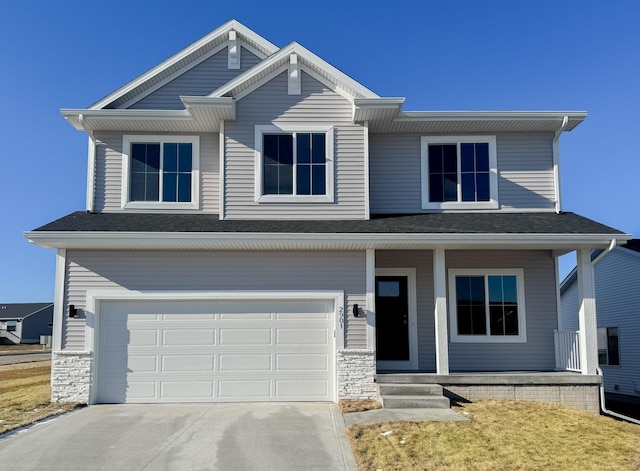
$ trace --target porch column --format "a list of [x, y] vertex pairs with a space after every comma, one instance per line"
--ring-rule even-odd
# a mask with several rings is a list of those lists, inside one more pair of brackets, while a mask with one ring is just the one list
[[435, 304], [435, 335], [436, 357], [436, 373], [442, 375], [449, 375], [448, 342], [447, 311], [446, 290], [445, 250], [441, 248], [434, 250], [433, 255], [434, 292]]
[[580, 351], [580, 366], [582, 374], [596, 374], [596, 369], [598, 365], [597, 334], [596, 308], [594, 274], [594, 268], [592, 263], [589, 249], [581, 249], [577, 251], [577, 273], [579, 304], [579, 329]]
[[367, 349], [375, 351], [376, 345], [376, 333], [375, 310], [375, 249], [366, 249], [366, 304], [367, 328], [366, 326]]

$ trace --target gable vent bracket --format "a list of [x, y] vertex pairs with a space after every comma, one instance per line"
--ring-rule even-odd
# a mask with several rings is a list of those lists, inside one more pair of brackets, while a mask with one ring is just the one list
[[240, 47], [236, 32], [232, 30], [233, 31], [229, 31], [228, 50], [228, 69], [240, 69]]
[[298, 62], [297, 54], [291, 54], [289, 59], [288, 78], [288, 95], [301, 95], [301, 77], [300, 66]]

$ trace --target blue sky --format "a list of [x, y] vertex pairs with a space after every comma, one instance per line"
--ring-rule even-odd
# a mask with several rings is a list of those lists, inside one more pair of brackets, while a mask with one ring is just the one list
[[[0, 296], [2, 302], [39, 302], [53, 299], [55, 251], [32, 246], [22, 233], [85, 207], [87, 135], [74, 130], [59, 114], [59, 108], [85, 108], [233, 17], [280, 47], [295, 40], [380, 95], [407, 98], [404, 110], [585, 110], [590, 114], [582, 125], [561, 137], [563, 208], [636, 235], [640, 234], [637, 204], [640, 200], [640, 154], [637, 144], [640, 102], [640, 1], [603, 2], [567, 0], [505, 1], [326, 1], [322, 2], [258, 1], [227, 2], [201, 1], [52, 1], [4, 0], [0, 5], [0, 84], [5, 111], [0, 115], [2, 146], [0, 153]], [[562, 273], [569, 271], [572, 261], [562, 261]]]

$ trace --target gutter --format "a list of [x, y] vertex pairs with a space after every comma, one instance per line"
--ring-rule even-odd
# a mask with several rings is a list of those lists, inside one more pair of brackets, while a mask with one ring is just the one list
[[604, 383], [603, 372], [598, 366], [596, 369], [597, 373], [602, 379], [599, 389], [600, 395], [600, 407], [603, 414], [622, 420], [630, 422], [635, 424], [640, 425], [640, 420], [633, 418], [611, 411], [606, 408], [605, 401]]

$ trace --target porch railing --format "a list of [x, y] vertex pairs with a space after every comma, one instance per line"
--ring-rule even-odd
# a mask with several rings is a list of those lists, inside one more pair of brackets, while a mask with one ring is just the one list
[[579, 331], [564, 331], [554, 330], [555, 344], [555, 349], [556, 369], [559, 370], [573, 371], [580, 372], [580, 356]]

